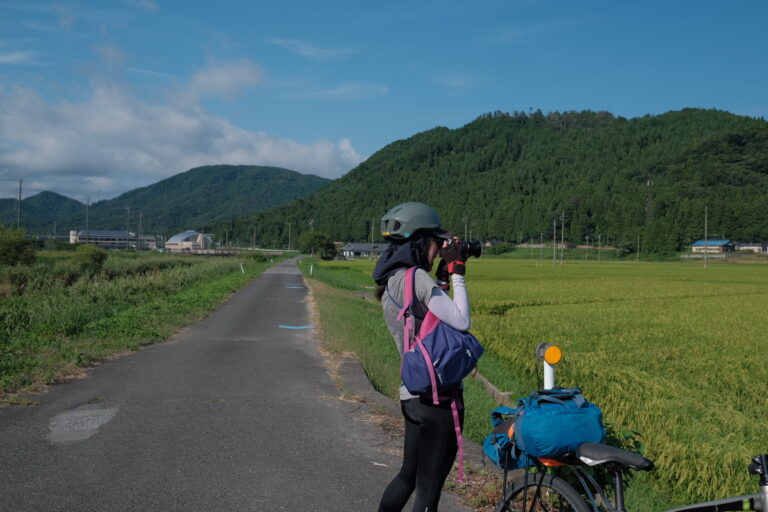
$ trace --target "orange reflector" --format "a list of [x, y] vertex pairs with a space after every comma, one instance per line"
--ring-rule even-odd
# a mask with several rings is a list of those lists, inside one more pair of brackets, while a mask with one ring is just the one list
[[559, 363], [562, 359], [562, 350], [558, 346], [552, 345], [545, 350], [544, 357], [544, 361], [551, 365], [555, 365]]
[[554, 459], [539, 458], [538, 460], [542, 463], [542, 465], [549, 467], [554, 467], [565, 466], [566, 464], [562, 462], [558, 461]]

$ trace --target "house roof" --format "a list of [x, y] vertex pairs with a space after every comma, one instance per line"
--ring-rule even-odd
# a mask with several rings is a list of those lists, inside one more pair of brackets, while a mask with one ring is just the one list
[[192, 242], [196, 241], [200, 233], [196, 231], [192, 230], [188, 230], [177, 234], [168, 239], [166, 242], [183, 242], [188, 241]]
[[388, 244], [374, 243], [375, 244], [367, 243], [349, 243], [343, 247], [342, 247], [341, 251], [372, 251], [370, 250], [381, 252], [385, 250], [388, 246]]
[[730, 240], [718, 239], [710, 239], [708, 240], [699, 240], [691, 245], [695, 247], [706, 246], [712, 247], [723, 246], [730, 244], [731, 242]]
[[81, 230], [76, 234], [80, 237], [134, 237], [130, 233], [126, 231], [112, 230]]

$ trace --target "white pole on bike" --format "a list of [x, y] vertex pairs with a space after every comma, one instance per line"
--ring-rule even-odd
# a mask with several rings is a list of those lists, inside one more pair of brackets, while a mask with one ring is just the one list
[[543, 389], [553, 389], [555, 386], [555, 371], [554, 367], [562, 360], [562, 350], [557, 346], [544, 342], [537, 344], [536, 353], [537, 358], [543, 362], [544, 385]]

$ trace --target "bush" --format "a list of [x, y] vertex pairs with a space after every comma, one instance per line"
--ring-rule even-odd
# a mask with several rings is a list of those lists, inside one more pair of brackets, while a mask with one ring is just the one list
[[499, 244], [494, 246], [482, 248], [484, 253], [490, 255], [499, 255], [513, 252], [517, 249], [516, 245], [506, 242]]
[[73, 260], [78, 268], [84, 273], [89, 275], [93, 275], [99, 272], [102, 268], [108, 257], [108, 252], [104, 249], [92, 245], [86, 244], [78, 247], [74, 256]]
[[35, 242], [25, 238], [25, 231], [21, 229], [10, 229], [0, 226], [0, 265], [6, 265], [11, 266], [19, 264], [28, 264], [34, 261], [37, 249]]

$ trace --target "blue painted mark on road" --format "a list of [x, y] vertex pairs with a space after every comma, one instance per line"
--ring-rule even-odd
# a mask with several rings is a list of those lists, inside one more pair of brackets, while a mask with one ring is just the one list
[[309, 325], [303, 326], [295, 326], [283, 325], [279, 325], [278, 328], [289, 329], [299, 330], [302, 329], [310, 329], [314, 326]]
[[292, 289], [303, 289], [306, 288], [302, 285], [288, 285], [287, 288]]

